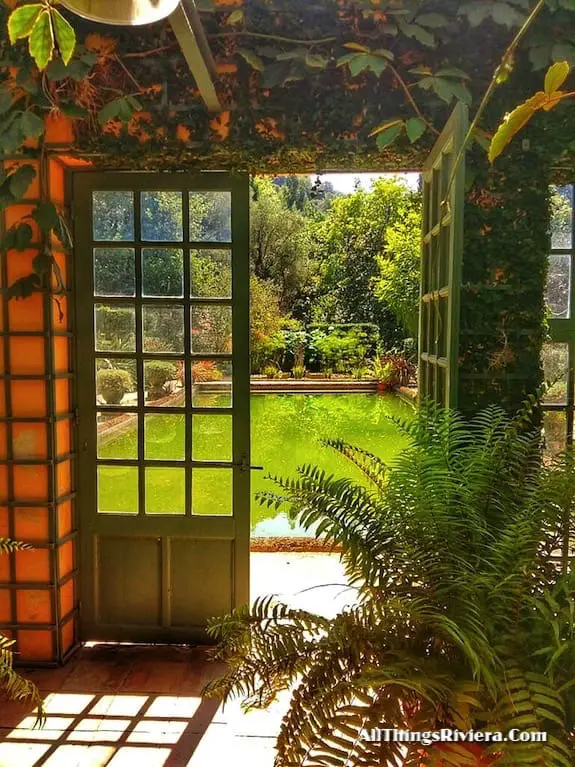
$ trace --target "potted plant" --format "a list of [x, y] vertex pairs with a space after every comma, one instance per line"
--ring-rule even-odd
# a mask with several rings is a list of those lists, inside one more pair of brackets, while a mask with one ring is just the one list
[[378, 391], [384, 392], [390, 390], [394, 384], [394, 370], [393, 363], [390, 361], [383, 363], [378, 359], [373, 361], [372, 372], [372, 377], [376, 382]]
[[131, 374], [126, 370], [118, 368], [105, 368], [97, 371], [96, 382], [96, 386], [97, 394], [101, 396], [107, 404], [114, 405], [120, 404], [125, 394], [132, 390], [134, 385]]
[[306, 370], [305, 366], [301, 365], [298, 365], [293, 368], [292, 372], [294, 379], [303, 379], [306, 375]]
[[[403, 427], [410, 444], [390, 467], [368, 452], [336, 440], [326, 443], [364, 472], [365, 484], [333, 476], [313, 466], [301, 466], [298, 478], [275, 479], [280, 493], [259, 493], [262, 504], [286, 504], [291, 518], [329, 543], [340, 544], [347, 576], [355, 591], [354, 605], [330, 618], [293, 608], [268, 597], [210, 622], [210, 633], [219, 643], [214, 656], [227, 663], [229, 671], [205, 690], [226, 700], [236, 693], [246, 697], [245, 706], [266, 707], [282, 689], [293, 693], [277, 742], [276, 766], [304, 767], [308, 755], [314, 764], [336, 767], [394, 767], [496, 765], [503, 767], [575, 765], [575, 607], [575, 568], [568, 556], [575, 494], [575, 455], [566, 454], [549, 466], [542, 461], [541, 434], [530, 406], [513, 418], [493, 406], [469, 421], [455, 413], [424, 407]], [[384, 727], [412, 731], [435, 731], [445, 727], [466, 731], [547, 732], [547, 742], [503, 742], [423, 746], [419, 743], [375, 742], [366, 738], [366, 731]]]
[[270, 363], [270, 364], [265, 365], [262, 371], [263, 375], [268, 379], [274, 379], [278, 377], [278, 368], [274, 365]]

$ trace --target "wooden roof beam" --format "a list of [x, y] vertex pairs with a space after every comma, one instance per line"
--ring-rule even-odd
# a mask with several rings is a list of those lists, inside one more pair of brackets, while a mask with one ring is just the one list
[[214, 81], [216, 70], [214, 61], [211, 52], [194, 0], [181, 0], [174, 10], [168, 17], [175, 35], [202, 97], [205, 105], [209, 112], [220, 112], [222, 108], [215, 88]]

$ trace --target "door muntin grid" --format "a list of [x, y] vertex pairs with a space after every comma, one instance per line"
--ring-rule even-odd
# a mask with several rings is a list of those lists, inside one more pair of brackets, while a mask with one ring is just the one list
[[[468, 114], [462, 105], [458, 105], [433, 150], [423, 172], [423, 193], [424, 205], [423, 216], [420, 313], [420, 396], [450, 407], [456, 406], [457, 370], [457, 350], [459, 311], [459, 292], [462, 230], [462, 188], [464, 163], [460, 164], [453, 182], [449, 188], [454, 158], [463, 139]], [[441, 206], [449, 193], [449, 206]]]
[[575, 382], [573, 370], [574, 365], [575, 319], [573, 311], [575, 292], [573, 277], [575, 250], [575, 225], [574, 184], [551, 188], [550, 249], [548, 274], [545, 298], [549, 320], [550, 338], [542, 347], [542, 363], [545, 379], [553, 384], [543, 400], [543, 425], [547, 452], [552, 455], [560, 452], [573, 443], [575, 412]]
[[232, 190], [178, 189], [154, 189], [153, 182], [139, 189], [92, 190], [92, 294], [94, 325], [93, 347], [96, 431], [97, 514], [208, 516], [233, 516], [233, 466], [250, 457], [234, 455], [235, 408], [233, 388], [233, 283]]

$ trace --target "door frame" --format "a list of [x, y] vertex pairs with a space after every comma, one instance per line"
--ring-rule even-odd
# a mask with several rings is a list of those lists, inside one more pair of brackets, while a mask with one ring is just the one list
[[[80, 545], [79, 557], [80, 641], [101, 640], [131, 640], [133, 632], [123, 627], [112, 633], [97, 626], [97, 596], [93, 520], [87, 508], [95, 517], [97, 500], [96, 477], [95, 381], [91, 365], [86, 365], [85, 344], [94, 344], [93, 317], [82, 308], [83, 296], [89, 295], [93, 301], [93, 276], [89, 268], [79, 268], [82, 251], [92, 247], [91, 236], [86, 234], [91, 223], [91, 204], [88, 199], [93, 189], [119, 190], [190, 191], [230, 191], [232, 195], [232, 251], [232, 409], [233, 420], [232, 441], [232, 475], [233, 517], [167, 515], [158, 521], [151, 516], [138, 518], [145, 529], [141, 535], [155, 537], [158, 523], [169, 517], [171, 534], [193, 536], [195, 530], [200, 537], [233, 541], [232, 575], [233, 579], [231, 608], [249, 603], [250, 486], [249, 279], [249, 178], [247, 174], [233, 174], [222, 172], [188, 173], [100, 171], [78, 169], [71, 173], [69, 180], [71, 218], [74, 229], [75, 358], [77, 374], [76, 386], [78, 459], [77, 464], [77, 498]], [[196, 626], [153, 631], [134, 641], [207, 641], [205, 630]], [[129, 536], [133, 517], [107, 514], [103, 524], [119, 536]], [[162, 545], [162, 568], [164, 577], [169, 567], [169, 553]], [[191, 418], [191, 385], [186, 392], [186, 419]], [[159, 243], [147, 243], [148, 247], [163, 246]], [[189, 296], [184, 299], [185, 307], [190, 305]], [[191, 244], [183, 242], [184, 253]], [[94, 353], [91, 349], [88, 359], [92, 360]], [[189, 360], [189, 348], [184, 353]], [[191, 383], [189, 372], [186, 383]]]

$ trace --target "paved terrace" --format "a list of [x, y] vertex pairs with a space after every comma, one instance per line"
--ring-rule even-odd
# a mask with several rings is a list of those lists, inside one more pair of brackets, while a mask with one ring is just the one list
[[[286, 695], [269, 710], [244, 714], [236, 701], [224, 708], [216, 701], [199, 697], [202, 686], [222, 669], [207, 661], [205, 648], [156, 646], [152, 647], [96, 644], [84, 647], [64, 668], [33, 670], [27, 674], [38, 684], [46, 703], [47, 723], [43, 729], [34, 729], [35, 717], [29, 707], [0, 698], [0, 767], [216, 767], [234, 764], [243, 767], [273, 767], [275, 734], [287, 705]], [[328, 615], [352, 600], [352, 592], [338, 585], [308, 590], [318, 584], [343, 584], [345, 579], [337, 555], [322, 553], [252, 553], [252, 597], [275, 592], [293, 604]]]

